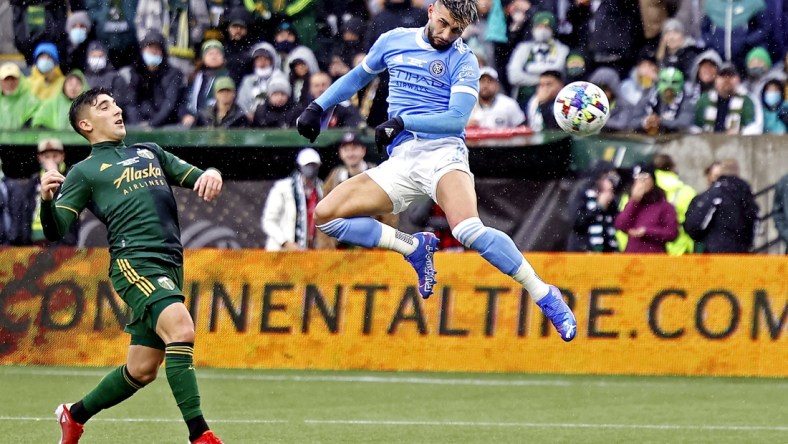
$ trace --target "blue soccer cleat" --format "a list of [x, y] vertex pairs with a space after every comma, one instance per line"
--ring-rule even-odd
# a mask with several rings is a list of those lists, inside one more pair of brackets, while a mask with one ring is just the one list
[[537, 302], [537, 304], [543, 312], [546, 317], [550, 320], [565, 342], [569, 342], [575, 337], [577, 326], [576, 320], [571, 310], [565, 302], [559, 289], [555, 286], [549, 285], [549, 294]]
[[436, 272], [433, 259], [434, 252], [438, 250], [437, 245], [439, 240], [434, 234], [427, 232], [413, 234], [413, 237], [418, 240], [419, 244], [415, 251], [409, 255], [404, 257], [413, 267], [416, 271], [418, 276], [418, 289], [423, 299], [427, 299], [433, 292], [433, 288], [437, 282], [435, 278]]

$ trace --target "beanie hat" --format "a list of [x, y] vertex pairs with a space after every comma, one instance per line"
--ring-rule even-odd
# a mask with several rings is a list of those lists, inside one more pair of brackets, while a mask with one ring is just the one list
[[71, 14], [68, 18], [66, 22], [66, 31], [73, 29], [77, 24], [80, 24], [87, 28], [87, 32], [90, 32], [92, 24], [86, 11], [76, 11]]
[[547, 25], [555, 31], [556, 21], [555, 17], [552, 13], [545, 11], [540, 11], [533, 16], [532, 23], [532, 27], [539, 25]]
[[765, 48], [761, 47], [755, 47], [748, 52], [746, 56], [746, 64], [749, 65], [752, 60], [757, 59], [762, 60], [765, 64], [768, 70], [772, 67], [772, 62], [768, 52]]
[[35, 49], [33, 56], [34, 60], [38, 58], [41, 54], [46, 54], [53, 58], [55, 64], [59, 64], [58, 50], [54, 44], [49, 42], [43, 42], [39, 43]]
[[267, 92], [268, 96], [272, 95], [275, 92], [282, 92], [289, 96], [292, 94], [292, 89], [286, 77], [282, 76], [276, 76], [270, 79], [267, 86]]

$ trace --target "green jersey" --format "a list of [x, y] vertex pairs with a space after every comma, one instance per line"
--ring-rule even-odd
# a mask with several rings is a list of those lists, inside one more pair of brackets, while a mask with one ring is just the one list
[[62, 237], [84, 208], [88, 208], [107, 226], [109, 249], [113, 262], [117, 259], [149, 259], [178, 267], [182, 265], [183, 257], [176, 203], [171, 186], [192, 187], [203, 171], [170, 154], [154, 143], [143, 143], [127, 146], [122, 142], [104, 142], [93, 145], [90, 157], [73, 166], [54, 201], [42, 202], [41, 218], [46, 236], [51, 240]]

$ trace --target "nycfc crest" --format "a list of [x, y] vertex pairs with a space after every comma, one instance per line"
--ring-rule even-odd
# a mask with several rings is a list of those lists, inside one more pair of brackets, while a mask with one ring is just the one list
[[150, 151], [147, 149], [138, 149], [137, 151], [137, 155], [144, 158], [149, 159], [154, 159], [154, 154]]
[[446, 67], [443, 62], [439, 60], [434, 60], [436, 61], [431, 62], [429, 66], [429, 71], [434, 77], [439, 78], [443, 76], [446, 71]]
[[163, 276], [157, 279], [157, 281], [160, 287], [171, 291], [175, 289], [175, 285], [172, 280], [167, 277]]

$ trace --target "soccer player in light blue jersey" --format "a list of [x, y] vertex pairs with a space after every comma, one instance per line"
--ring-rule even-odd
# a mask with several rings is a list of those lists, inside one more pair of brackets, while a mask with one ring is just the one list
[[349, 98], [375, 78], [377, 74], [387, 69], [390, 77], [389, 96], [389, 120], [376, 127], [375, 138], [379, 148], [386, 148], [390, 158], [379, 165], [342, 183], [321, 200], [315, 211], [315, 222], [321, 231], [343, 242], [359, 246], [385, 248], [402, 253], [418, 274], [419, 291], [424, 299], [430, 296], [436, 283], [433, 257], [438, 240], [432, 233], [406, 234], [377, 221], [369, 216], [403, 212], [414, 201], [429, 195], [444, 210], [454, 236], [466, 247], [477, 251], [490, 263], [523, 285], [566, 342], [572, 340], [576, 332], [576, 320], [557, 288], [542, 281], [509, 237], [503, 232], [483, 225], [479, 217], [473, 179], [468, 162], [468, 151], [464, 141], [464, 129], [478, 96], [480, 72], [477, 59], [460, 37], [464, 29], [478, 19], [475, 0], [438, 0], [428, 8], [429, 22], [422, 28], [399, 28], [383, 34], [374, 44], [361, 64], [342, 77], [304, 111], [296, 121], [299, 133], [313, 142], [319, 134], [324, 111]]

